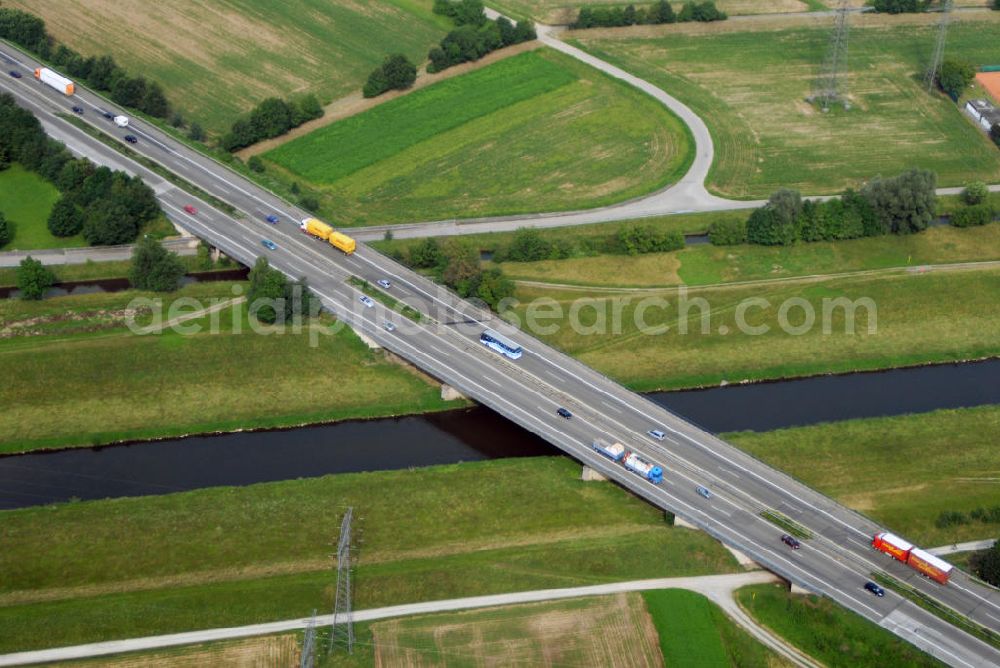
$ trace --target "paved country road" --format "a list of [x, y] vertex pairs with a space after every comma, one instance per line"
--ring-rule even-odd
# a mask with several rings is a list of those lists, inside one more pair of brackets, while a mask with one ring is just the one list
[[[819, 665], [757, 623], [739, 608], [733, 598], [734, 591], [744, 586], [779, 581], [773, 574], [761, 571], [749, 573], [641, 580], [571, 588], [541, 590], [425, 602], [358, 611], [353, 612], [353, 621], [362, 622], [397, 617], [564, 599], [661, 589], [688, 589], [702, 594], [719, 604], [728, 615], [758, 640], [796, 665], [813, 668]], [[191, 644], [293, 631], [304, 629], [312, 621], [309, 617], [276, 622], [130, 639], [19, 653], [0, 655], [0, 666], [11, 666], [97, 657], [126, 652], [142, 651]], [[332, 614], [316, 617], [317, 626], [332, 624]]]

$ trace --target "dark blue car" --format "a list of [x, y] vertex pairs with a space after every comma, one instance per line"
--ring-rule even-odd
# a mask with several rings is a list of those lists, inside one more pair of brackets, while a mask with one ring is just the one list
[[279, 221], [279, 217], [273, 214], [270, 214], [266, 216], [266, 221], [269, 223], [273, 224], [277, 224]]
[[9, 75], [14, 78], [18, 79], [22, 78], [22, 74], [21, 73], [17, 71], [11, 70], [10, 72], [9, 70]]

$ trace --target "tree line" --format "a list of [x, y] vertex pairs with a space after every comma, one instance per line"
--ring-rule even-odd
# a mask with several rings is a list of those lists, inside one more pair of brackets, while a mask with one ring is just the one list
[[519, 228], [509, 244], [496, 247], [493, 251], [492, 260], [498, 263], [508, 261], [525, 262], [566, 259], [571, 257], [590, 256], [605, 254], [635, 255], [678, 250], [684, 247], [685, 241], [682, 233], [674, 231], [664, 231], [652, 226], [639, 224], [622, 227], [614, 234], [575, 238], [563, 236], [552, 238], [533, 228]]
[[362, 91], [365, 98], [375, 97], [389, 90], [394, 89], [402, 90], [411, 87], [415, 81], [417, 73], [416, 66], [412, 64], [404, 54], [392, 54], [386, 58], [384, 62], [370, 74]]
[[453, 20], [457, 27], [446, 35], [439, 45], [430, 49], [428, 56], [430, 63], [426, 71], [433, 73], [464, 62], [475, 61], [495, 50], [518, 43], [534, 40], [537, 36], [533, 24], [529, 21], [520, 21], [515, 24], [503, 16], [494, 21], [486, 18], [482, 0], [435, 0], [433, 9], [435, 13], [447, 16]]
[[270, 324], [282, 324], [296, 322], [318, 315], [322, 304], [310, 289], [305, 278], [295, 281], [289, 281], [283, 273], [271, 267], [266, 257], [260, 256], [249, 273], [249, 285], [247, 295], [250, 316], [262, 322]]
[[661, 0], [655, 4], [644, 7], [637, 7], [633, 4], [611, 7], [584, 7], [580, 9], [577, 18], [570, 27], [574, 29], [584, 29], [598, 27], [615, 27], [650, 24], [668, 24], [678, 22], [709, 22], [725, 20], [729, 17], [726, 13], [718, 9], [712, 1], [697, 2], [689, 1], [684, 3], [680, 11], [675, 13], [671, 3], [666, 0]]
[[497, 310], [502, 300], [513, 296], [515, 285], [497, 268], [483, 269], [479, 251], [466, 240], [452, 237], [442, 243], [430, 236], [412, 246], [404, 253], [397, 250], [391, 255], [396, 259], [415, 269], [429, 270], [435, 278], [454, 290], [462, 297], [479, 299], [492, 309]]
[[158, 118], [167, 118], [171, 112], [171, 107], [160, 85], [141, 76], [131, 77], [110, 55], [85, 57], [59, 42], [48, 34], [43, 19], [16, 9], [0, 7], [0, 36], [14, 43], [44, 60], [51, 62], [69, 76], [85, 83], [90, 87], [110, 94], [111, 99], [120, 105], [133, 108]]
[[137, 177], [105, 167], [97, 167], [85, 158], [76, 159], [61, 143], [47, 137], [38, 120], [28, 111], [17, 106], [13, 95], [4, 94], [0, 96], [0, 169], [5, 169], [14, 161], [54, 184], [63, 195], [54, 205], [48, 221], [49, 230], [57, 237], [71, 236], [81, 232], [90, 245], [110, 245], [132, 242], [143, 225], [161, 214], [154, 192]]
[[936, 204], [936, 174], [925, 170], [911, 170], [895, 177], [874, 179], [857, 191], [849, 189], [840, 196], [824, 201], [803, 200], [799, 192], [791, 189], [781, 189], [772, 194], [764, 206], [753, 211], [746, 221], [732, 220], [718, 221], [709, 227], [709, 240], [716, 245], [733, 245], [747, 242], [762, 245], [790, 245], [800, 241], [808, 242], [845, 239], [892, 234], [909, 234], [924, 230], [934, 217]]
[[266, 99], [257, 105], [249, 114], [233, 123], [229, 132], [221, 138], [220, 145], [223, 149], [230, 152], [238, 150], [263, 140], [279, 136], [308, 121], [322, 116], [324, 112], [316, 96], [312, 94], [308, 94], [289, 101], [274, 97]]

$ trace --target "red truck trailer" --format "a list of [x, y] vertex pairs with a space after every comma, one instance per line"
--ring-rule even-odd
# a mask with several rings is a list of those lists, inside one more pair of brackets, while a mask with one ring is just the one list
[[919, 548], [914, 548], [909, 552], [908, 565], [930, 578], [942, 584], [947, 584], [953, 567], [952, 565], [929, 553]]
[[914, 546], [906, 541], [892, 534], [886, 532], [876, 533], [873, 538], [872, 547], [889, 555], [902, 562], [906, 563], [910, 552]]
[[885, 532], [879, 532], [873, 538], [872, 546], [877, 549], [908, 565], [915, 570], [942, 584], [947, 584], [953, 566], [926, 551], [916, 547], [895, 535]]

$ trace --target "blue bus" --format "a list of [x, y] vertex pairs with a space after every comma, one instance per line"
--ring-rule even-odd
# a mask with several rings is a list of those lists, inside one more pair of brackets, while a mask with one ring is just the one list
[[480, 339], [481, 343], [489, 347], [511, 359], [517, 359], [521, 357], [523, 352], [521, 347], [506, 337], [492, 330], [488, 329], [481, 334]]

